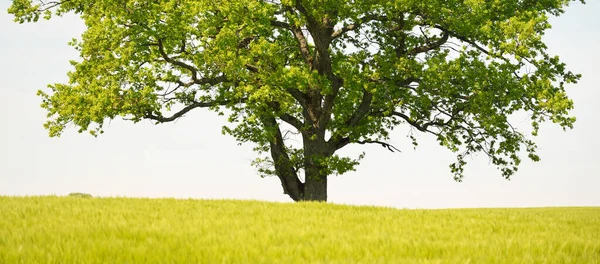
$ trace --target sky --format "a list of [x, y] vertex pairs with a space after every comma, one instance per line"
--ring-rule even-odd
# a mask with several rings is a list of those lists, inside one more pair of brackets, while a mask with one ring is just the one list
[[[66, 130], [60, 138], [49, 138], [42, 125], [47, 120], [36, 90], [45, 89], [47, 84], [68, 81], [66, 74], [70, 69], [69, 60], [78, 58], [78, 53], [66, 43], [86, 30], [81, 20], [72, 15], [32, 24], [16, 24], [6, 10], [12, 1], [0, 0], [0, 171], [0, 195], [65, 195], [72, 192], [82, 192], [104, 197], [165, 197], [207, 199], [247, 199], [286, 202], [292, 201], [282, 193], [280, 181], [276, 177], [260, 178], [250, 163], [256, 157], [251, 145], [238, 146], [234, 138], [220, 134], [226, 120], [212, 112], [201, 110], [192, 111], [174, 123], [155, 125], [148, 120], [136, 124], [114, 119], [107, 128], [105, 134], [95, 138], [86, 133], [79, 134], [74, 127]], [[572, 71], [584, 75], [579, 83], [567, 87], [568, 94], [574, 101], [577, 121], [573, 130], [564, 131], [554, 124], [543, 125], [539, 135], [536, 139], [542, 160], [536, 163], [524, 158], [519, 170], [509, 181], [502, 178], [499, 171], [483, 156], [469, 157], [463, 182], [455, 182], [447, 166], [455, 160], [455, 154], [437, 144], [433, 137], [425, 135], [418, 136], [420, 145], [415, 151], [406, 135], [409, 127], [400, 127], [393, 132], [391, 142], [401, 149], [401, 153], [392, 153], [378, 146], [353, 146], [344, 152], [354, 154], [365, 150], [367, 155], [356, 171], [329, 178], [329, 202], [344, 204], [386, 206], [400, 208], [540, 207], [557, 206], [600, 206], [600, 141], [598, 135], [600, 120], [600, 50], [600, 1], [588, 1], [587, 5], [573, 3], [561, 17], [551, 19], [552, 28], [544, 37], [550, 54], [559, 55]], [[527, 119], [516, 117], [513, 125], [528, 132], [530, 123]]]

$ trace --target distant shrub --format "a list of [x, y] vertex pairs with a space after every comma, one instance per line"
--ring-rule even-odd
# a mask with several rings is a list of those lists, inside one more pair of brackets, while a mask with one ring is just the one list
[[69, 193], [69, 195], [67, 196], [73, 197], [88, 198], [92, 198], [92, 195], [91, 194], [75, 192], [73, 193]]

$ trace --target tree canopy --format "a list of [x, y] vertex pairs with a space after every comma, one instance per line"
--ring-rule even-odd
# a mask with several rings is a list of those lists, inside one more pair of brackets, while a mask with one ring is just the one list
[[[327, 176], [354, 170], [362, 157], [342, 157], [335, 153], [349, 144], [379, 144], [395, 152], [395, 147], [387, 143], [392, 129], [401, 126], [413, 127], [415, 133], [432, 133], [441, 145], [456, 153], [458, 160], [449, 167], [457, 182], [462, 179], [466, 156], [483, 152], [508, 180], [517, 170], [523, 148], [532, 160], [537, 161], [536, 146], [530, 137], [537, 135], [540, 123], [550, 121], [564, 128], [572, 128], [575, 118], [568, 114], [574, 105], [565, 92], [565, 85], [577, 82], [580, 76], [569, 71], [559, 57], [548, 54], [542, 35], [550, 26], [548, 18], [562, 14], [571, 0], [428, 0], [365, 0], [361, 1], [345, 0], [77, 0], [48, 1], [14, 0], [9, 10], [17, 22], [32, 22], [71, 12], [79, 14], [88, 28], [81, 37], [69, 43], [80, 52], [80, 60], [70, 61], [74, 68], [68, 75], [69, 82], [49, 85], [49, 91], [38, 91], [48, 115], [47, 128], [51, 136], [59, 136], [69, 124], [97, 136], [107, 120], [122, 118], [136, 122], [146, 119], [160, 123], [171, 122], [198, 108], [204, 108], [229, 116], [229, 124], [222, 129], [241, 142], [252, 142], [260, 157], [254, 162], [262, 176], [274, 175], [280, 179], [284, 193], [296, 200], [327, 200]], [[534, 134], [526, 135], [508, 121], [508, 117], [517, 112], [528, 113]], [[300, 144], [290, 138], [299, 138]]]

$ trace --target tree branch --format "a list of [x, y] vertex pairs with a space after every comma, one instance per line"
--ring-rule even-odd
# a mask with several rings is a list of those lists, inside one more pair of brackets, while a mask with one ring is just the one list
[[331, 115], [335, 102], [336, 97], [338, 96], [339, 90], [343, 85], [343, 79], [337, 76], [336, 77], [332, 72], [331, 76], [332, 82], [332, 92], [328, 94], [324, 97], [324, 102], [323, 104], [321, 117], [319, 118], [319, 122], [322, 126], [326, 127], [328, 123], [331, 119]]
[[[363, 96], [360, 104], [352, 115], [345, 123], [346, 126], [351, 127], [356, 126], [360, 121], [363, 118], [371, 112], [371, 107], [373, 99], [373, 94], [367, 91], [368, 90], [363, 90]], [[333, 136], [327, 143], [334, 152], [340, 149], [346, 145], [351, 143], [348, 138], [343, 138], [340, 136]], [[394, 83], [400, 86], [405, 86], [411, 84], [409, 83], [420, 81], [416, 78], [408, 78], [402, 81], [397, 81]], [[376, 79], [371, 81], [377, 81]]]
[[[310, 54], [310, 48], [307, 40], [303, 33], [301, 28], [291, 25], [288, 23], [276, 20], [271, 20], [270, 23], [272, 26], [288, 30], [292, 32], [299, 45], [300, 51], [306, 63], [312, 68], [313, 60], [312, 56]], [[291, 11], [291, 8], [287, 8], [286, 11]], [[300, 1], [296, 4], [301, 6]]]
[[306, 9], [303, 5], [302, 2], [302, 0], [296, 0], [295, 2], [295, 6], [298, 11], [303, 15], [305, 16], [309, 25], [315, 26], [318, 24], [316, 20]]
[[333, 150], [331, 154], [336, 151], [351, 143], [355, 143], [364, 145], [365, 144], [378, 144], [392, 152], [401, 152], [400, 150], [391, 144], [381, 141], [375, 140], [371, 140], [353, 141], [348, 137], [344, 137], [337, 141], [335, 147], [334, 145]]
[[363, 90], [363, 96], [360, 104], [356, 110], [352, 115], [346, 122], [346, 125], [352, 127], [358, 124], [359, 121], [369, 112], [370, 108], [373, 98], [373, 94], [367, 91], [368, 90]]
[[304, 183], [302, 183], [298, 177], [297, 172], [291, 162], [285, 146], [283, 137], [280, 129], [276, 121], [273, 117], [266, 117], [261, 120], [265, 128], [268, 128], [274, 129], [275, 135], [269, 139], [271, 157], [274, 163], [275, 173], [280, 180], [284, 193], [291, 197], [295, 201], [299, 201], [303, 199], [304, 193]]
[[310, 53], [310, 48], [305, 36], [304, 35], [301, 29], [297, 27], [293, 27], [291, 30], [299, 44], [300, 51], [305, 61], [312, 70], [313, 64], [313, 60], [314, 60]]
[[213, 85], [221, 83], [228, 81], [225, 75], [221, 75], [216, 77], [210, 78], [204, 78], [198, 79], [198, 70], [193, 66], [180, 61], [174, 59], [168, 56], [164, 49], [163, 41], [162, 39], [158, 39], [157, 45], [159, 52], [164, 60], [174, 65], [178, 66], [191, 72], [191, 76], [193, 83], [201, 85], [208, 84]]
[[299, 90], [300, 89], [292, 88], [288, 88], [286, 89], [295, 100], [299, 102], [299, 103], [303, 108], [307, 106], [306, 94]]
[[[439, 25], [436, 25], [435, 27], [446, 32], [450, 33], [452, 37], [454, 37], [464, 42], [469, 44], [481, 52], [493, 58], [496, 58], [501, 60], [509, 64], [512, 64], [508, 58], [502, 57], [504, 56], [494, 54], [477, 43], [453, 31], [451, 31]], [[520, 79], [522, 78], [517, 72], [513, 72], [513, 74], [516, 78]], [[527, 59], [523, 58], [524, 59], [528, 61]]]
[[453, 31], [451, 31], [439, 25], [436, 25], [435, 28], [439, 29], [446, 32], [451, 33], [451, 36], [456, 38], [471, 45], [482, 52], [487, 55], [493, 56], [493, 54], [484, 48], [482, 47], [474, 41], [470, 40], [467, 38]]
[[396, 111], [392, 112], [392, 116], [397, 116], [403, 119], [411, 125], [420, 131], [424, 132], [428, 132], [435, 135], [440, 134], [429, 130], [430, 126], [440, 127], [447, 126], [459, 117], [458, 114], [467, 106], [463, 106], [453, 110], [451, 114], [442, 111], [438, 109], [440, 111], [444, 114], [450, 118], [448, 120], [444, 121], [440, 119], [436, 119], [422, 124], [417, 121], [413, 120], [408, 116], [402, 113]]
[[202, 108], [226, 105], [230, 103], [244, 102], [247, 100], [244, 98], [240, 100], [232, 100], [205, 102], [195, 102], [192, 104], [185, 107], [171, 116], [169, 117], [165, 117], [159, 113], [158, 115], [151, 113], [147, 113], [143, 118], [154, 120], [159, 122], [157, 123], [164, 123], [173, 121], [181, 117], [190, 111], [196, 108]]
[[425, 45], [417, 47], [414, 48], [407, 52], [408, 55], [416, 55], [420, 53], [427, 52], [438, 48], [449, 40], [450, 32], [446, 30], [441, 29], [441, 27], [437, 29], [443, 30], [443, 34], [441, 38], [434, 42], [430, 42]]
[[61, 1], [52, 1], [44, 3], [43, 1], [40, 1], [41, 5], [37, 12], [42, 12], [50, 9], [68, 2], [70, 2], [73, 0], [65, 0]]
[[366, 144], [379, 144], [383, 147], [388, 149], [389, 151], [394, 152], [401, 152], [399, 149], [392, 145], [388, 143], [380, 141], [374, 140], [366, 140], [362, 141], [356, 141], [351, 143]]
[[419, 130], [419, 131], [426, 132], [431, 132], [429, 131], [428, 130], [428, 124], [423, 125], [413, 120], [408, 116], [402, 113], [395, 111], [391, 114], [394, 116], [397, 116], [403, 119], [408, 123]]
[[299, 131], [301, 132], [304, 125], [305, 124], [295, 117], [289, 114], [286, 113], [279, 116], [279, 118], [283, 121], [291, 125]]
[[271, 20], [270, 23], [272, 26], [280, 28], [285, 29], [291, 30], [292, 28], [293, 27], [289, 24], [288, 23], [276, 20]]
[[301, 132], [303, 127], [304, 127], [304, 123], [295, 117], [287, 113], [278, 114], [278, 112], [281, 112], [280, 104], [277, 102], [272, 102], [268, 104], [271, 107], [281, 120], [291, 125], [299, 131]]
[[362, 25], [372, 21], [378, 20], [379, 21], [387, 19], [387, 16], [376, 15], [372, 14], [374, 15], [367, 15], [361, 18], [359, 18], [359, 22], [352, 24], [347, 25], [338, 30], [335, 31], [331, 36], [332, 39], [339, 37], [347, 32], [358, 29]]

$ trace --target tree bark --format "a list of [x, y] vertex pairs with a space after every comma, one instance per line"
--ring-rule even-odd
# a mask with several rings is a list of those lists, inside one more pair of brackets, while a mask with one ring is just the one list
[[304, 190], [304, 200], [309, 201], [327, 201], [327, 180], [326, 165], [323, 159], [327, 157], [326, 151], [326, 142], [324, 139], [324, 133], [320, 133], [313, 136], [307, 135], [303, 136], [305, 161], [304, 164], [305, 177]]
[[309, 172], [307, 169], [306, 174], [306, 179], [304, 187], [305, 187], [304, 192], [304, 201], [318, 201], [327, 202], [327, 176], [317, 172]]
[[275, 119], [271, 117], [267, 117], [262, 120], [263, 124], [267, 127], [274, 129], [274, 135], [269, 142], [270, 142], [270, 146], [271, 156], [273, 160], [276, 174], [280, 180], [285, 195], [286, 194], [295, 201], [300, 201], [304, 199], [304, 184], [298, 179], [298, 175], [296, 170], [291, 163], [288, 155], [280, 129]]

